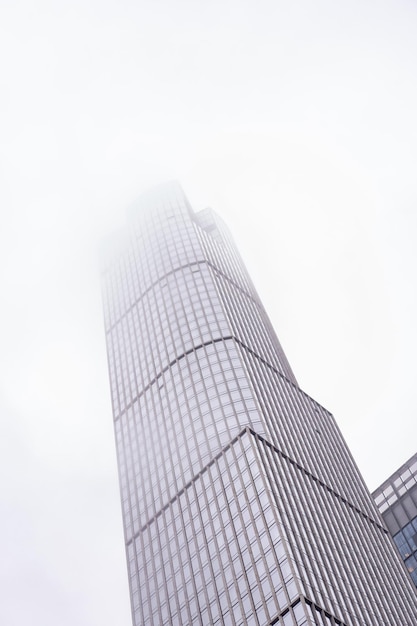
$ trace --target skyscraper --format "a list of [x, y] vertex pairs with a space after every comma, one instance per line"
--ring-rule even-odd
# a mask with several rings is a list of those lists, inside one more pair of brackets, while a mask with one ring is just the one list
[[134, 625], [278, 625], [415, 626], [417, 618], [416, 592], [407, 576], [378, 513], [331, 414], [300, 389], [257, 294], [225, 226], [209, 208], [195, 214], [178, 184], [170, 184], [142, 196], [129, 212], [127, 229], [108, 251], [103, 273], [104, 312], [133, 619]]
[[393, 474], [377, 489], [372, 494], [388, 529], [401, 555], [415, 585], [417, 586], [417, 452]]

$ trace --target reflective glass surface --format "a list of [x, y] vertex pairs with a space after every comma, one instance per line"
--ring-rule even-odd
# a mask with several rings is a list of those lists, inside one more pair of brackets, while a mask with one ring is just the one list
[[[158, 192], [146, 194], [130, 209], [127, 232], [108, 248], [103, 265], [103, 300], [112, 402], [134, 626], [173, 624], [287, 625], [412, 626], [417, 623], [416, 595], [332, 415], [300, 389], [228, 230], [211, 209], [194, 214], [178, 184], [170, 184]], [[410, 549], [414, 538], [406, 538]]]

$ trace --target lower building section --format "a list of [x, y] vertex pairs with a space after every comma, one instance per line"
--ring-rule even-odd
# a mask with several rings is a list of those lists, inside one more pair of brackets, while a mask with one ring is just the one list
[[[301, 626], [307, 625], [382, 626], [415, 626], [417, 618], [413, 588], [379, 519], [370, 517], [293, 461], [249, 428], [245, 428], [127, 542], [134, 621], [135, 626], [162, 625], [266, 625]], [[390, 583], [393, 570], [403, 581], [400, 594], [393, 592]], [[358, 547], [366, 545], [368, 554], [361, 554]]]

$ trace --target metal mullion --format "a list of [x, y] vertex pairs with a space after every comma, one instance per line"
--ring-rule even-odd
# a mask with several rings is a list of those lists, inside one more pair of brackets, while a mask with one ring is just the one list
[[[351, 476], [354, 472], [359, 479], [359, 474], [356, 467], [352, 466], [346, 458], [340, 445], [341, 434], [333, 428], [332, 428], [328, 422], [324, 427], [320, 424], [321, 431], [324, 433], [327, 440], [329, 449], [337, 448], [339, 454], [338, 459], [346, 464], [339, 462], [339, 466], [342, 470], [343, 477], [342, 481], [340, 474], [334, 471], [332, 464], [330, 467], [330, 472], [333, 477], [336, 478], [340, 485], [339, 489], [340, 493], [346, 492], [357, 506], [363, 508], [369, 515], [369, 507], [363, 496], [365, 495], [357, 489], [357, 481], [347, 481], [346, 478], [345, 467], [351, 467]], [[304, 396], [302, 394], [300, 397], [307, 410], [309, 409]]]
[[[245, 528], [244, 520], [240, 509], [238, 496], [237, 495], [233, 479], [231, 475], [230, 464], [227, 460], [226, 453], [224, 454], [225, 464], [227, 474], [228, 484], [233, 494], [233, 500], [236, 502], [237, 514], [239, 518], [241, 527], [243, 531], [248, 549], [250, 552], [250, 543]], [[240, 549], [239, 549], [239, 558], [245, 578], [248, 591], [248, 597], [250, 601], [254, 617], [258, 623], [255, 607], [252, 596], [249, 581], [246, 574], [245, 566]], [[233, 445], [227, 451], [232, 453], [234, 464], [237, 464], [237, 460], [233, 450]], [[229, 515], [233, 529], [234, 528], [234, 524], [232, 516], [229, 509]], [[254, 565], [253, 555], [251, 553], [251, 560]], [[226, 498], [227, 507], [228, 505], [228, 498]], [[222, 480], [224, 487], [226, 486]], [[240, 437], [238, 439], [239, 442]], [[243, 452], [245, 454], [244, 449]], [[226, 487], [225, 492], [226, 494]]]
[[[222, 563], [220, 555], [220, 550], [217, 538], [217, 534], [215, 531], [211, 516], [209, 522], [212, 534], [213, 540], [215, 544], [217, 554], [220, 564]], [[221, 571], [221, 576], [223, 583], [223, 588], [227, 597], [229, 610], [232, 611], [232, 604], [228, 589], [227, 582], [222, 568]], [[215, 494], [214, 482], [210, 472], [215, 468], [218, 472], [218, 466], [216, 461], [208, 467], [205, 473], [209, 478], [214, 494]], [[214, 499], [220, 524], [222, 527], [222, 520], [216, 497]], [[207, 510], [211, 512], [211, 506], [208, 501], [205, 489], [203, 492]], [[213, 582], [215, 579], [214, 570], [211, 566], [211, 570], [213, 575]], [[218, 602], [219, 610], [219, 614], [222, 615], [222, 611], [219, 603]], [[221, 483], [222, 483], [220, 473], [218, 474]], [[227, 546], [227, 541], [225, 541], [225, 545]]]
[[[172, 620], [172, 612], [169, 597], [168, 589], [167, 585], [168, 575], [170, 572], [172, 580], [174, 580], [174, 571], [172, 565], [172, 547], [169, 538], [167, 522], [167, 510], [161, 510], [161, 517], [163, 521], [163, 532], [165, 536], [168, 553], [169, 558], [165, 559], [162, 552], [162, 548], [160, 546], [160, 556], [163, 567], [164, 573], [164, 578], [166, 590], [168, 610]], [[177, 602], [177, 597], [175, 594], [175, 602], [179, 612], [179, 606]], [[171, 518], [173, 521], [172, 511], [170, 507], [166, 507], [171, 511]], [[157, 519], [155, 519], [153, 523], [157, 523]]]
[[[216, 506], [221, 527], [221, 532], [224, 539], [225, 549], [227, 551], [230, 568], [235, 574], [234, 585], [237, 590], [238, 600], [242, 615], [244, 615], [244, 609], [241, 596], [240, 597], [237, 581], [236, 570], [233, 564], [233, 560], [231, 554], [223, 520], [217, 497], [215, 499]], [[230, 525], [233, 526], [233, 520], [231, 516], [228, 504], [226, 488], [223, 480], [222, 479], [221, 472], [219, 466], [219, 459], [216, 457], [215, 462], [216, 471], [218, 472], [219, 482], [225, 501], [225, 507], [228, 511]], [[242, 559], [240, 559], [242, 566], [242, 573], [245, 578], [248, 595], [250, 595], [250, 589], [245, 574], [244, 564]], [[227, 463], [225, 454], [222, 454], [225, 461], [225, 466]], [[221, 559], [219, 555], [220, 561], [221, 563]], [[226, 583], [225, 587], [227, 587]]]
[[[299, 583], [299, 572], [295, 570], [294, 564], [296, 563], [292, 549], [292, 543], [288, 534], [287, 527], [287, 523], [290, 523], [290, 517], [288, 514], [285, 497], [283, 497], [283, 488], [279, 479], [280, 474], [277, 470], [276, 462], [272, 455], [272, 450], [265, 446], [266, 456], [269, 462], [264, 465], [269, 485], [270, 492], [275, 511], [276, 522], [288, 563], [290, 567], [295, 584], [299, 595], [303, 595]], [[287, 599], [287, 606], [291, 606], [291, 600], [287, 592], [286, 584], [281, 576], [281, 578]], [[280, 570], [279, 561], [277, 558], [278, 568]]]
[[[265, 380], [261, 378], [262, 368], [255, 360], [255, 356], [249, 353], [247, 357], [251, 365], [249, 369], [254, 381], [254, 388], [256, 396], [262, 407], [262, 417], [266, 425], [268, 425], [267, 431], [272, 440], [279, 446], [284, 443], [288, 452], [291, 452], [291, 434], [288, 430], [287, 424], [284, 420], [280, 420], [278, 415], [274, 414], [276, 407], [276, 403], [272, 388], [268, 385], [265, 389]], [[274, 435], [274, 421], [278, 426], [282, 441], [278, 440]], [[243, 347], [242, 348], [244, 356], [247, 354]], [[267, 374], [266, 379], [269, 379]]]
[[[296, 543], [298, 534], [297, 530], [298, 526], [295, 523], [292, 517], [292, 510], [295, 504], [292, 492], [292, 489], [286, 489], [286, 485], [289, 475], [294, 480], [294, 475], [291, 470], [286, 459], [282, 459], [282, 463], [278, 466], [277, 457], [273, 457], [272, 450], [269, 450], [269, 453], [274, 460], [276, 475], [280, 475], [283, 473], [287, 480], [282, 482], [282, 490], [287, 493], [287, 498], [282, 500], [284, 507], [287, 507], [287, 514], [288, 522], [291, 528], [294, 539]], [[328, 587], [329, 582], [324, 573], [320, 561], [316, 558], [316, 567], [322, 582], [324, 593], [324, 599], [329, 601], [329, 606], [328, 610], [330, 610], [331, 595], [330, 595]], [[314, 547], [312, 543], [309, 544], [314, 555]], [[303, 540], [301, 546], [305, 548], [304, 542]], [[302, 595], [301, 590], [299, 595]], [[306, 567], [303, 568], [308, 571]], [[299, 546], [298, 545], [300, 551], [300, 544]]]
[[[317, 566], [320, 572], [321, 576], [324, 586], [327, 591], [327, 581], [325, 576], [323, 576], [320, 561], [316, 559]], [[321, 593], [324, 591], [320, 587], [319, 581], [316, 578], [314, 584], [311, 585], [312, 589], [316, 589]], [[274, 462], [277, 468], [278, 474], [279, 474], [278, 466], [278, 462], [274, 456]], [[284, 459], [283, 467], [286, 467], [288, 463], [288, 459], [285, 461]], [[304, 546], [304, 537], [301, 537], [303, 544]], [[314, 552], [314, 548], [313, 544], [311, 544], [313, 552]], [[298, 470], [305, 474], [304, 470]], [[312, 532], [312, 536], [315, 536], [314, 532]], [[306, 503], [306, 508], [308, 508], [308, 504]], [[273, 454], [270, 451], [269, 454]], [[310, 527], [311, 531], [312, 529], [311, 525]], [[313, 569], [313, 575], [314, 573], [314, 567]], [[290, 493], [290, 491], [287, 492]], [[308, 567], [307, 570], [308, 572]]]
[[[268, 317], [260, 304], [258, 295], [246, 271], [244, 273], [246, 280], [243, 279], [243, 275], [237, 275], [237, 279], [245, 285], [243, 289], [233, 282], [229, 283], [235, 288], [238, 287], [239, 293], [241, 292], [250, 300], [250, 306], [246, 305], [242, 308], [250, 310], [250, 317], [254, 323], [250, 327], [251, 330], [257, 327], [260, 332], [254, 333], [251, 337], [252, 341], [255, 340], [255, 344], [258, 348], [263, 345], [269, 357], [274, 361], [277, 359], [278, 366], [283, 368], [285, 372], [289, 367], [285, 359], [282, 361], [283, 352], [278, 340], [272, 341], [267, 332], [265, 321], [269, 321]], [[259, 329], [258, 322], [254, 317], [254, 311], [253, 306], [259, 307], [263, 314], [260, 317], [262, 321], [261, 329]], [[229, 253], [234, 254], [233, 246], [228, 248]], [[239, 255], [236, 255], [240, 262], [238, 265], [243, 265]], [[257, 340], [260, 340], [261, 344], [256, 344]], [[229, 272], [233, 273], [229, 265]], [[243, 301], [240, 294], [241, 301]], [[224, 277], [227, 279], [227, 275]]]
[[[180, 552], [178, 538], [178, 532], [174, 532], [174, 537], [178, 558], [180, 566], [180, 577], [182, 582], [182, 586], [184, 590], [184, 595], [187, 599], [186, 587], [184, 573], [182, 565], [182, 560], [180, 556]], [[180, 518], [179, 522], [174, 515], [173, 507], [174, 503], [170, 502], [169, 506], [174, 526], [174, 529], [176, 529], [178, 523], [184, 527], [182, 512], [180, 504], [180, 497], [175, 500], [178, 504], [178, 510]], [[180, 616], [181, 612], [179, 602], [177, 602], [178, 609], [178, 613]], [[189, 618], [191, 617], [189, 609], [187, 602], [186, 605]], [[186, 536], [185, 531], [184, 532], [184, 536]]]
[[[190, 362], [188, 358], [185, 358], [178, 367], [183, 383], [184, 395], [184, 399], [187, 406], [187, 410], [190, 417], [189, 421], [193, 437], [194, 450], [197, 452], [199, 461], [200, 470], [203, 466], [203, 458], [200, 453], [196, 435], [195, 420], [191, 411], [185, 385], [185, 380], [183, 367], [188, 369], [188, 380], [193, 390], [193, 394], [196, 399], [199, 412], [199, 418], [202, 422], [202, 413], [199, 404], [198, 404], [194, 378], [190, 366]], [[185, 441], [187, 454], [188, 464], [191, 476], [193, 475], [193, 464], [191, 460], [189, 442], [185, 437]], [[193, 354], [196, 361], [198, 360], [196, 354], [194, 351], [190, 354]], [[183, 481], [185, 482], [183, 474]]]
[[[251, 471], [246, 454], [246, 451], [242, 442], [243, 436], [249, 437], [249, 433], [247, 432], [239, 438], [238, 442], [241, 448], [251, 482], [257, 499], [259, 503], [260, 510], [262, 510], [255, 484], [255, 480]], [[254, 516], [252, 510], [251, 504], [247, 499], [247, 507], [252, 524], [255, 530], [257, 528]], [[268, 567], [263, 555], [263, 547], [258, 537], [257, 538], [258, 547], [259, 547], [265, 570], [268, 572]], [[266, 614], [269, 613], [264, 594], [260, 594], [261, 596], [262, 604]], [[256, 561], [251, 553], [254, 571], [257, 572]], [[238, 467], [240, 466], [236, 457], [235, 463]], [[245, 490], [246, 486], [241, 478], [240, 479]], [[260, 582], [258, 577], [258, 586], [260, 588]], [[231, 449], [235, 452], [235, 446]], [[248, 539], [247, 534], [245, 530], [245, 534]], [[248, 547], [251, 545], [248, 541]], [[270, 588], [273, 588], [272, 583]], [[269, 575], [268, 578], [270, 580]]]
[[[294, 398], [288, 392], [287, 387], [278, 375], [276, 384], [272, 389], [274, 400], [272, 414], [275, 408], [281, 408], [284, 414], [284, 418], [281, 423], [283, 425], [288, 423], [291, 430], [289, 438], [290, 444], [289, 454], [296, 457], [307, 469], [310, 465], [304, 449], [300, 444], [303, 441], [304, 433], [298, 417], [299, 409], [296, 404]], [[294, 430], [297, 435], [294, 435]], [[279, 388], [280, 393], [277, 392]]]
[[[266, 465], [271, 463], [265, 450], [261, 450], [259, 439], [253, 436], [252, 433], [248, 433], [258, 468], [260, 470], [259, 474], [264, 485], [272, 508], [276, 508], [276, 503], [273, 494], [273, 489], [269, 474], [270, 474], [271, 468], [266, 469]], [[266, 529], [269, 530], [267, 525], [263, 506], [259, 498], [259, 493], [257, 490], [257, 498], [263, 521]], [[281, 528], [281, 523], [277, 521], [276, 524], [283, 543], [287, 542], [290, 543], [287, 537], [282, 537]], [[267, 575], [272, 590], [274, 587], [270, 573], [270, 571], [265, 560]], [[277, 569], [280, 569], [278, 560], [275, 554], [275, 561], [277, 565]], [[268, 532], [270, 541], [271, 548], [273, 551], [273, 543], [270, 535]], [[277, 610], [280, 611], [278, 604], [276, 603]], [[249, 464], [248, 462], [248, 467], [251, 474], [252, 475]], [[293, 557], [287, 557], [288, 561]], [[263, 455], [264, 459], [260, 459]]]
[[[313, 553], [318, 552], [324, 555], [324, 559], [330, 566], [332, 562], [331, 557], [333, 557], [333, 562], [336, 566], [336, 561], [339, 556], [339, 561], [338, 566], [344, 567], [340, 557], [340, 548], [333, 551], [331, 556], [325, 549], [326, 543], [321, 524], [316, 524], [314, 528], [318, 529], [314, 532], [312, 524], [312, 518], [306, 514], [305, 518], [310, 529], [310, 535], [318, 540], [317, 545], [311, 544]], [[311, 480], [311, 476], [306, 475], [303, 471], [302, 475], [304, 479], [302, 483], [299, 469], [295, 467], [291, 470], [298, 487], [297, 492], [303, 505], [303, 510], [307, 511], [311, 510], [308, 504], [304, 490], [307, 483], [310, 483], [310, 489], [317, 494], [319, 488], [316, 482]], [[340, 584], [341, 582], [341, 577], [338, 578], [334, 571], [334, 567], [329, 568], [332, 575], [332, 584], [339, 608], [342, 620], [346, 620], [344, 599]], [[326, 492], [330, 494], [326, 497], [335, 497], [330, 492]]]
[[[184, 498], [186, 499], [188, 508], [190, 513], [190, 522], [194, 531], [195, 528], [193, 521], [194, 517], [192, 513], [190, 502], [190, 493], [192, 493], [194, 499], [193, 501], [196, 505], [201, 525], [201, 529], [205, 528], [203, 522], [201, 515], [201, 510], [198, 501], [197, 491], [195, 487], [196, 480], [202, 480], [202, 475], [204, 472], [199, 475], [197, 479], [193, 480], [192, 484], [188, 486], [184, 491]], [[203, 567], [201, 559], [200, 550], [196, 549], [196, 556], [201, 577], [204, 581], [203, 571]], [[205, 585], [203, 584], [202, 590], [203, 592], [207, 610], [210, 614], [209, 604], [210, 605]], [[200, 606], [200, 614], [201, 612], [201, 607], [193, 575], [193, 583], [196, 595], [197, 605]], [[187, 548], [189, 556], [190, 568], [191, 572], [193, 572], [193, 568], [191, 564], [191, 557], [187, 543]], [[195, 546], [198, 548], [196, 538], [195, 540]], [[200, 618], [200, 623], [205, 626], [201, 621], [201, 615]], [[185, 523], [184, 525], [184, 532], [185, 530]], [[194, 536], [196, 535], [195, 531]]]
[[[337, 533], [333, 532], [334, 520], [330, 516], [326, 498], [325, 499], [323, 489], [317, 489], [317, 493], [322, 503], [323, 519], [326, 523], [326, 529], [328, 533], [328, 537], [331, 538], [333, 546], [333, 550], [338, 553], [344, 553], [343, 548], [340, 544], [340, 539]], [[354, 547], [350, 551], [351, 561], [356, 571], [353, 571], [347, 562], [347, 572], [351, 580], [353, 575], [357, 581], [360, 581], [361, 585], [363, 584], [360, 573], [361, 569], [357, 560], [357, 556], [355, 551], [356, 541], [352, 541], [352, 538], [350, 534], [351, 528], [349, 523], [345, 526], [346, 535], [350, 541], [350, 545], [346, 542], [347, 549]], [[358, 606], [360, 608], [365, 606], [368, 613], [372, 612], [372, 605], [368, 605], [367, 601], [364, 601], [362, 595], [357, 595], [357, 591], [361, 594], [361, 589], [359, 584], [356, 592], [355, 587], [351, 587]], [[350, 515], [350, 520], [345, 509], [345, 518], [348, 522], [353, 518], [354, 511], [349, 507]]]
[[[316, 453], [313, 458], [317, 461], [321, 471], [320, 472], [326, 483], [329, 482], [330, 477], [338, 492], [343, 494], [347, 490], [350, 496], [355, 496], [351, 492], [348, 486], [344, 485], [341, 480], [339, 474], [333, 470], [333, 468], [329, 463], [325, 463], [324, 456], [324, 452], [327, 448], [323, 445], [324, 441], [319, 440], [315, 443], [309, 436], [310, 432], [312, 434], [312, 429], [306, 435], [305, 440], [310, 439], [311, 443], [314, 447]], [[309, 421], [312, 428], [316, 428], [317, 418], [311, 414], [315, 411], [310, 409], [306, 405], [302, 394], [297, 394], [297, 400], [299, 403], [300, 411]], [[330, 450], [332, 449], [331, 441], [328, 435], [327, 429], [321, 428], [319, 435], [322, 440], [327, 440], [327, 445]], [[295, 395], [294, 390], [290, 388], [288, 393]], [[356, 498], [351, 498], [355, 502]]]

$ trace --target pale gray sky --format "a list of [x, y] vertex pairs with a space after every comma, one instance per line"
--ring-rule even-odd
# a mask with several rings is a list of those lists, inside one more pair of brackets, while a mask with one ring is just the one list
[[0, 52], [2, 60], [0, 139], [1, 187], [0, 273], [3, 301], [0, 331], [1, 503], [0, 623], [5, 626], [96, 626], [130, 625], [130, 617], [98, 278], [97, 248], [101, 239], [123, 221], [125, 209], [147, 186], [178, 178], [196, 210], [211, 205], [229, 224], [302, 388], [333, 412], [371, 489], [416, 451], [417, 387], [415, 383], [417, 226], [417, 5], [410, 0], [293, 1], [223, 2], [97, 0], [64, 2], [3, 0], [0, 18]]

